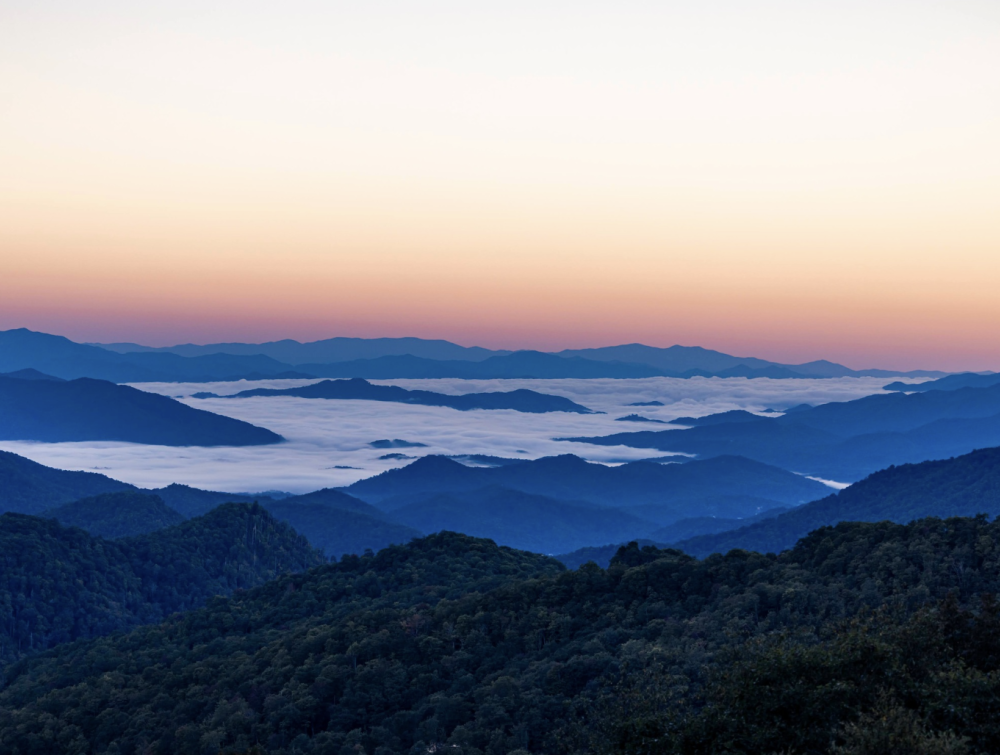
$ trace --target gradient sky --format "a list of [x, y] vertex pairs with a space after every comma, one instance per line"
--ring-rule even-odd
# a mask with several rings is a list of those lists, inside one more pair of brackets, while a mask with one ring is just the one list
[[565, 348], [637, 341], [664, 346], [681, 343], [792, 362], [825, 357], [856, 366], [1000, 369], [1000, 4], [993, 0], [546, 2], [105, 2], [0, 0], [0, 328], [24, 326], [86, 340], [167, 343], [415, 334], [495, 347]]

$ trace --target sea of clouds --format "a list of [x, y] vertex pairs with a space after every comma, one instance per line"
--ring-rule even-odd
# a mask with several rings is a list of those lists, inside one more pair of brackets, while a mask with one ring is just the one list
[[[140, 383], [136, 388], [174, 397], [192, 406], [250, 422], [281, 434], [287, 441], [276, 445], [239, 448], [166, 447], [114, 442], [50, 443], [0, 442], [0, 448], [56, 468], [99, 472], [143, 487], [158, 487], [177, 482], [202, 488], [232, 492], [278, 490], [302, 493], [325, 487], [343, 486], [410, 461], [378, 459], [392, 451], [410, 456], [429, 454], [477, 454], [528, 459], [571, 453], [593, 461], [611, 463], [663, 456], [662, 452], [618, 446], [613, 447], [557, 441], [556, 437], [605, 435], [618, 432], [666, 429], [663, 425], [614, 421], [630, 413], [661, 420], [741, 409], [757, 412], [799, 405], [843, 401], [881, 392], [885, 378], [862, 378], [781, 380], [732, 378], [649, 378], [645, 379], [479, 380], [444, 379], [371, 381], [450, 394], [527, 389], [566, 397], [603, 414], [582, 415], [566, 413], [529, 414], [508, 410], [459, 410], [384, 402], [273, 397], [193, 399], [190, 395], [204, 391], [226, 396], [251, 388], [287, 388], [317, 381], [309, 380], [244, 381], [220, 383]], [[397, 439], [426, 444], [424, 448], [374, 449], [368, 444], [379, 439]], [[632, 407], [631, 402], [663, 401], [664, 407]]]

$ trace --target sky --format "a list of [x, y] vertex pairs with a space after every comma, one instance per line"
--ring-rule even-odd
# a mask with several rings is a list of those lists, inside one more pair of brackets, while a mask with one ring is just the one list
[[498, 348], [571, 348], [633, 342], [696, 345], [789, 363], [825, 358], [860, 367], [1000, 370], [1000, 4], [992, 0], [628, 1], [370, 2], [89, 2], [0, 0], [0, 328], [29, 327], [85, 341], [192, 342], [414, 335]]

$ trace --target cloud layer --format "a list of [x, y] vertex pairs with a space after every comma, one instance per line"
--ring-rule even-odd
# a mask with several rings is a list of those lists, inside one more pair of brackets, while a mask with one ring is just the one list
[[[279, 445], [242, 448], [179, 448], [108, 442], [58, 443], [1, 442], [0, 448], [57, 468], [98, 472], [141, 486], [156, 487], [178, 482], [212, 490], [241, 491], [283, 490], [298, 492], [348, 484], [409, 461], [380, 459], [386, 452], [368, 445], [378, 439], [400, 439], [427, 444], [410, 454], [480, 454], [524, 458], [570, 453], [595, 461], [612, 463], [663, 455], [648, 450], [553, 441], [554, 437], [600, 435], [624, 431], [615, 418], [634, 413], [665, 421], [681, 416], [698, 416], [734, 409], [757, 411], [786, 408], [799, 404], [849, 400], [881, 391], [884, 379], [779, 380], [650, 378], [631, 380], [500, 380], [470, 381], [454, 379], [378, 381], [383, 383], [455, 394], [525, 388], [563, 396], [605, 414], [528, 414], [511, 411], [468, 411], [380, 402], [302, 399], [293, 397], [259, 397], [247, 399], [191, 399], [192, 394], [204, 390], [227, 396], [252, 387], [288, 388], [313, 381], [272, 381], [136, 385], [141, 389], [175, 397], [191, 405], [260, 425], [283, 435], [288, 441]], [[631, 402], [661, 400], [664, 407], [630, 407]]]

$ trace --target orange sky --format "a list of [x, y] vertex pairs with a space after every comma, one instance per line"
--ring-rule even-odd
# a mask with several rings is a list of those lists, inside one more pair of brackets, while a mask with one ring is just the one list
[[785, 361], [827, 358], [858, 366], [1000, 369], [1000, 10], [988, 2], [730, 2], [697, 9], [689, 3], [507, 3], [492, 10], [457, 2], [336, 4], [303, 1], [288, 9], [262, 3], [79, 4], [56, 2], [0, 12], [0, 328], [26, 326], [85, 340], [166, 342], [416, 334], [496, 347], [563, 348], [640, 341], [654, 345], [693, 344]]

